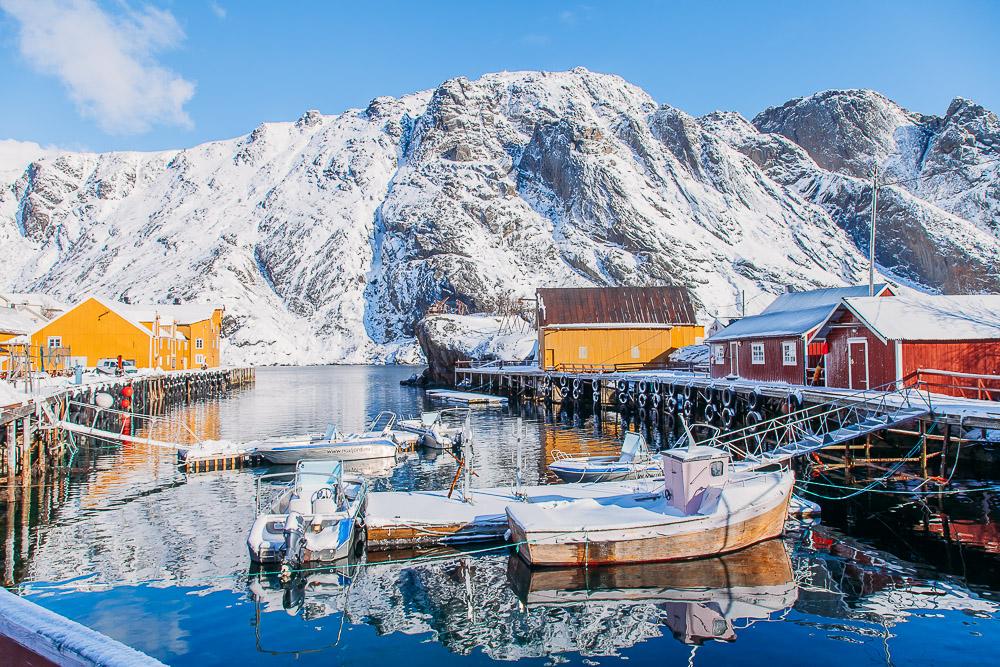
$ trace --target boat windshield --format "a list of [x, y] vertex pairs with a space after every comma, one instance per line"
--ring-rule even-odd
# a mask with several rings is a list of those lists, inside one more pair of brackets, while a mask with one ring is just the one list
[[629, 463], [642, 458], [647, 454], [647, 450], [645, 440], [641, 434], [634, 432], [628, 432], [625, 437], [619, 461], [621, 463]]
[[396, 414], [390, 411], [382, 411], [376, 415], [376, 416], [370, 423], [367, 430], [369, 433], [380, 432], [390, 431], [396, 420]]

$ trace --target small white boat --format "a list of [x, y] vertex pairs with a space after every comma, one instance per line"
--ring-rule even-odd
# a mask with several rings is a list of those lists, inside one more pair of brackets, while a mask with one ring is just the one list
[[661, 464], [653, 459], [643, 436], [635, 432], [630, 432], [625, 435], [620, 456], [569, 457], [558, 451], [553, 452], [556, 461], [548, 465], [548, 469], [558, 476], [562, 481], [570, 483], [582, 483], [624, 480], [659, 476], [662, 472]]
[[393, 437], [393, 428], [396, 418], [395, 414], [390, 412], [381, 412], [371, 423], [364, 433], [345, 434], [338, 431], [335, 425], [330, 425], [325, 434], [319, 435], [313, 434], [285, 437], [279, 437], [251, 443], [251, 452], [273, 464], [294, 464], [302, 460], [313, 460], [336, 459], [343, 461], [353, 461], [373, 459], [383, 459], [395, 457], [397, 452], [397, 444]]
[[684, 560], [732, 552], [782, 534], [794, 485], [794, 473], [786, 469], [769, 472], [746, 470], [732, 463], [728, 452], [710, 446], [688, 446], [664, 451], [661, 456], [664, 470], [664, 492], [636, 493], [612, 497], [538, 503], [511, 504], [506, 509], [511, 539], [518, 547], [519, 553], [532, 565], [589, 565]]
[[417, 435], [420, 439], [420, 444], [427, 447], [439, 449], [447, 449], [460, 444], [465, 425], [464, 423], [470, 412], [467, 408], [453, 408], [436, 411], [422, 412], [419, 418], [399, 420], [396, 424], [401, 430]]
[[287, 478], [291, 473], [278, 473], [257, 478], [257, 516], [247, 538], [247, 544], [251, 559], [258, 563], [281, 563], [283, 572], [290, 572], [304, 563], [318, 561], [332, 561], [349, 556], [358, 532], [363, 530], [363, 520], [367, 502], [368, 486], [364, 477], [344, 476], [341, 461], [300, 461], [296, 467], [291, 485], [277, 487], [278, 492], [275, 496], [273, 482], [279, 477]]

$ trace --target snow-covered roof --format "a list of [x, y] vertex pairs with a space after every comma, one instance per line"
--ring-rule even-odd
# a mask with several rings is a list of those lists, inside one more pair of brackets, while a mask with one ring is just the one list
[[64, 311], [68, 309], [68, 304], [56, 298], [46, 294], [38, 293], [0, 292], [0, 301], [5, 302], [9, 305], [19, 305], [36, 306], [48, 310], [59, 310]]
[[27, 313], [8, 307], [0, 307], [0, 333], [17, 334], [25, 334], [34, 329], [39, 324], [39, 320]]
[[126, 312], [134, 319], [141, 322], [154, 322], [158, 313], [161, 325], [168, 326], [172, 324], [185, 325], [210, 319], [218, 307], [206, 304], [120, 304], [119, 308], [122, 312]]
[[[803, 335], [820, 325], [831, 315], [844, 298], [868, 296], [868, 285], [831, 288], [785, 293], [779, 296], [766, 308], [760, 314], [742, 318], [712, 336], [707, 342], [718, 342], [755, 336], [760, 337], [796, 336]], [[877, 284], [875, 288], [875, 294], [882, 294], [889, 289], [887, 284]]]
[[899, 296], [891, 298], [863, 297], [845, 299], [844, 304], [872, 331], [884, 340], [1000, 340], [1000, 295], [921, 295], [917, 296]]

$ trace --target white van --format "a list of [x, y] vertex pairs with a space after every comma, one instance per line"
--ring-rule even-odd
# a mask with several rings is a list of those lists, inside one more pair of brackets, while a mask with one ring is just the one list
[[[99, 360], [95, 369], [97, 373], [112, 375], [117, 375], [119, 371], [118, 366], [118, 360], [115, 358], [105, 358]], [[134, 360], [123, 360], [122, 365], [123, 374], [133, 375], [137, 373], [138, 371]]]

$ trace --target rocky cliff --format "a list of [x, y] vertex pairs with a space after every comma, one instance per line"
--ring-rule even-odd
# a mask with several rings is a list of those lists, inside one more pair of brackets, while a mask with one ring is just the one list
[[691, 287], [703, 315], [733, 315], [742, 290], [755, 311], [768, 303], [758, 294], [865, 280], [871, 167], [877, 161], [887, 182], [880, 194], [877, 258], [881, 273], [919, 288], [952, 292], [1000, 290], [999, 172], [1000, 122], [995, 114], [967, 100], [956, 100], [942, 117], [919, 116], [870, 91], [830, 91], [766, 110], [751, 122], [725, 111], [698, 118], [656, 101], [619, 77], [579, 69], [562, 73], [519, 72], [449, 80], [433, 91], [373, 100], [366, 108], [329, 116], [310, 111], [291, 123], [265, 123], [243, 137], [160, 153], [45, 153], [15, 169], [8, 154], [0, 171], [0, 288], [47, 291], [70, 301], [88, 292], [146, 300], [212, 301], [226, 304], [227, 359], [236, 362], [292, 363], [419, 360], [416, 322], [442, 296], [463, 301], [474, 311], [490, 311], [541, 286], [675, 284]]

